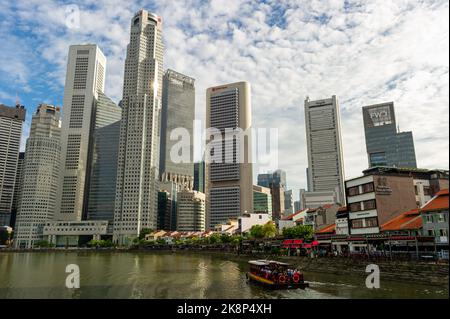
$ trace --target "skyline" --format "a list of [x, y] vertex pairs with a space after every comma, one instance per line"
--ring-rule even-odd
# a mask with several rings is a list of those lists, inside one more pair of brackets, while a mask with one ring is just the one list
[[[206, 88], [224, 83], [247, 80], [252, 84], [253, 127], [279, 127], [279, 168], [286, 171], [288, 188], [293, 190], [297, 200], [298, 189], [306, 187], [307, 154], [303, 107], [305, 98], [322, 99], [334, 94], [340, 99], [346, 179], [360, 175], [367, 165], [362, 114], [362, 106], [393, 101], [401, 131], [413, 131], [419, 168], [448, 168], [448, 40], [448, 3], [443, 0], [421, 4], [404, 2], [377, 6], [367, 2], [353, 7], [347, 0], [341, 9], [328, 7], [324, 2], [313, 2], [296, 7], [287, 0], [278, 5], [275, 1], [253, 6], [248, 2], [239, 9], [236, 0], [230, 3], [218, 1], [204, 5], [197, 1], [179, 1], [182, 5], [170, 3], [157, 4], [136, 0], [136, 6], [126, 6], [117, 1], [100, 1], [97, 7], [89, 1], [79, 5], [81, 10], [80, 29], [65, 29], [65, 4], [59, 5], [51, 1], [32, 1], [15, 4], [0, 0], [0, 16], [3, 20], [0, 36], [6, 39], [5, 51], [7, 63], [0, 65], [0, 103], [14, 105], [16, 90], [28, 112], [23, 136], [28, 136], [31, 115], [39, 103], [47, 103], [61, 106], [68, 46], [80, 43], [96, 43], [105, 53], [107, 60], [105, 93], [117, 103], [121, 98], [124, 61], [129, 31], [129, 18], [142, 7], [163, 17], [164, 39], [166, 49], [164, 69], [170, 68], [196, 79], [196, 117], [204, 119]], [[442, 154], [426, 155], [429, 149], [442, 150]], [[373, 10], [369, 19], [364, 20], [365, 12]], [[56, 12], [52, 17], [42, 18], [48, 12]], [[260, 172], [254, 169], [254, 181]], [[228, 13], [221, 7], [220, 3], [227, 6]], [[407, 111], [415, 104], [414, 112]], [[430, 106], [436, 112], [428, 112]], [[377, 61], [386, 61], [380, 66]]]

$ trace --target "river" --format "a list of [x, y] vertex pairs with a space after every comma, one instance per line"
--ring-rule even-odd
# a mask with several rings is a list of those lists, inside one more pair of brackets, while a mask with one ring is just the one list
[[[305, 280], [310, 283], [310, 288], [305, 290], [271, 291], [247, 283], [245, 273], [247, 269], [246, 261], [227, 260], [225, 257], [213, 256], [207, 254], [124, 252], [79, 252], [70, 252], [0, 253], [0, 298], [170, 298], [236, 298], [240, 299], [259, 298], [291, 298], [295, 299], [342, 298], [448, 298], [448, 288], [410, 283], [386, 282], [381, 279], [379, 289], [369, 289], [365, 287], [365, 278], [356, 276], [340, 276], [332, 274], [305, 272]], [[77, 264], [80, 270], [80, 289], [69, 289], [65, 287], [65, 280], [68, 275], [65, 271], [67, 264]]]

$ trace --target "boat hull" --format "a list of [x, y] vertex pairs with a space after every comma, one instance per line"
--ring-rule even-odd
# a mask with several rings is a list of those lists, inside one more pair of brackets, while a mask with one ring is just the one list
[[257, 284], [270, 289], [275, 289], [279, 290], [284, 289], [304, 289], [308, 287], [309, 287], [309, 283], [305, 282], [291, 283], [278, 283], [268, 279], [255, 275], [251, 273], [247, 273], [247, 279], [252, 283]]

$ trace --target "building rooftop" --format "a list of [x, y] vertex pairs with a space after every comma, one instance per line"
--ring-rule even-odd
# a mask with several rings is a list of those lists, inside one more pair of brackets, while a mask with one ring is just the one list
[[420, 215], [419, 209], [412, 209], [397, 216], [388, 221], [381, 226], [381, 231], [388, 231], [409, 230], [416, 230], [422, 228], [422, 218]]
[[319, 234], [334, 233], [335, 231], [336, 225], [334, 222], [333, 224], [327, 225], [321, 229], [317, 231], [315, 232]]
[[449, 208], [449, 191], [448, 189], [444, 189], [440, 191], [439, 191], [436, 195], [419, 210], [422, 212], [426, 212], [440, 210], [448, 210]]

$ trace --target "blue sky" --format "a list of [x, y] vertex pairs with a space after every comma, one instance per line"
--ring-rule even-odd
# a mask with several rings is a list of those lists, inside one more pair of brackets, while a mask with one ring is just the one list
[[[205, 88], [223, 83], [247, 80], [252, 84], [253, 127], [279, 128], [279, 166], [288, 172], [288, 184], [298, 198], [298, 188], [306, 186], [305, 170], [307, 165], [303, 108], [304, 98], [319, 99], [336, 95], [340, 101], [346, 177], [358, 176], [367, 167], [361, 106], [394, 100], [397, 118], [401, 131], [413, 130], [419, 167], [448, 169], [449, 63], [449, 1], [366, 0], [324, 1], [289, 0], [273, 1], [217, 0], [143, 1], [95, 0], [73, 1], [25, 0], [14, 1], [0, 0], [0, 37], [2, 45], [2, 58], [0, 62], [0, 103], [13, 105], [18, 94], [28, 112], [22, 145], [28, 133], [31, 116], [40, 102], [62, 105], [66, 61], [69, 44], [97, 43], [107, 57], [106, 94], [117, 102], [121, 97], [124, 61], [131, 17], [141, 8], [153, 11], [164, 18], [165, 66], [195, 78], [197, 118], [202, 119], [205, 113]], [[68, 28], [66, 8], [75, 3], [80, 9], [80, 29]]]

